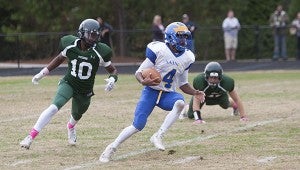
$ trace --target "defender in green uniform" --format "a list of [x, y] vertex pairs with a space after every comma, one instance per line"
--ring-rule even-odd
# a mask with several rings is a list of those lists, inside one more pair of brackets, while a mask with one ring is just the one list
[[38, 85], [38, 81], [47, 75], [51, 71], [68, 59], [68, 68], [66, 73], [59, 83], [57, 92], [50, 106], [42, 112], [39, 118], [27, 137], [22, 141], [20, 143], [21, 147], [28, 149], [34, 139], [42, 129], [42, 128], [46, 126], [54, 115], [72, 98], [72, 107], [70, 119], [67, 125], [68, 133], [68, 141], [70, 145], [76, 145], [76, 135], [75, 126], [82, 116], [87, 110], [90, 104], [91, 97], [94, 95], [93, 89], [95, 77], [99, 66], [104, 66], [107, 71], [110, 75], [106, 80], [105, 90], [108, 91], [112, 90], [117, 79], [117, 71], [111, 62], [112, 50], [107, 45], [98, 42], [100, 35], [100, 25], [95, 19], [86, 19], [80, 24], [78, 32], [78, 38], [72, 35], [68, 35], [61, 38], [59, 47], [60, 53], [43, 69], [33, 77], [32, 82]]
[[[206, 105], [218, 105], [224, 109], [231, 107], [233, 108], [233, 115], [240, 115], [242, 121], [246, 121], [248, 120], [245, 113], [243, 105], [239, 96], [234, 88], [234, 80], [230, 77], [224, 74], [223, 75], [223, 70], [220, 64], [216, 62], [211, 62], [206, 65], [204, 73], [202, 73], [196, 76], [193, 81], [193, 87], [198, 90], [204, 91], [205, 95], [205, 102], [201, 103], [194, 98], [192, 98], [188, 106], [187, 116], [191, 119], [195, 119], [195, 123], [197, 124], [206, 122], [202, 119], [200, 110], [206, 102]], [[186, 113], [183, 112], [180, 117], [180, 119], [184, 117]]]

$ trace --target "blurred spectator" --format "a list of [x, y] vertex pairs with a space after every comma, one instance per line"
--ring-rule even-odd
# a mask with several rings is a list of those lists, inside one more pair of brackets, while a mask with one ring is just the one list
[[191, 21], [189, 20], [189, 16], [187, 14], [183, 14], [182, 18], [182, 22], [186, 25], [191, 33], [191, 36], [192, 34], [191, 40], [188, 41], [188, 47], [191, 51], [195, 53], [194, 38], [194, 32], [197, 28], [195, 24]]
[[104, 21], [101, 17], [97, 17], [97, 21], [99, 22], [101, 31], [100, 42], [103, 43], [104, 43], [110, 47], [111, 47], [111, 41], [110, 34], [113, 30], [112, 26], [109, 24], [105, 22]]
[[286, 40], [286, 29], [288, 20], [288, 16], [286, 12], [284, 11], [283, 10], [282, 5], [278, 5], [276, 10], [271, 14], [269, 22], [270, 22], [270, 26], [273, 28], [274, 40], [274, 49], [273, 60], [276, 61], [277, 61], [280, 56], [281, 58], [282, 56], [283, 60], [287, 60]]
[[297, 54], [296, 59], [299, 60], [300, 60], [300, 12], [298, 12], [297, 15], [297, 17], [293, 20], [292, 25], [290, 31], [290, 32], [292, 35], [296, 35], [297, 39]]
[[153, 41], [159, 41], [164, 42], [164, 29], [165, 29], [162, 23], [162, 20], [160, 15], [155, 15], [153, 19], [152, 28], [152, 37]]
[[222, 24], [222, 26], [224, 33], [224, 43], [225, 49], [226, 61], [235, 61], [236, 57], [236, 51], [238, 44], [238, 32], [240, 29], [240, 24], [237, 18], [233, 16], [235, 15], [234, 14], [233, 10], [229, 10], [227, 14], [227, 18], [225, 18]]

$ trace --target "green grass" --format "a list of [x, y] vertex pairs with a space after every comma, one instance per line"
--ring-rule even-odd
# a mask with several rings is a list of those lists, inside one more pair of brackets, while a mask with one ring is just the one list
[[[131, 124], [136, 103], [139, 98], [142, 87], [135, 79], [134, 75], [120, 75], [116, 88], [110, 93], [104, 92], [104, 75], [97, 75], [94, 90], [96, 94], [93, 98], [89, 109], [77, 125], [78, 146], [72, 147], [67, 145], [67, 137], [66, 124], [69, 117], [71, 102], [67, 103], [53, 118], [49, 124], [44, 128], [28, 150], [21, 149], [18, 144], [28, 133], [35, 123], [42, 111], [49, 106], [57, 88], [57, 84], [61, 76], [49, 76], [41, 80], [39, 86], [31, 85], [31, 76], [17, 77], [0, 77], [0, 103], [1, 113], [0, 128], [1, 132], [0, 145], [1, 169], [67, 169], [77, 167], [81, 169], [296, 169], [300, 167], [300, 87], [300, 70], [285, 71], [271, 71], [228, 72], [235, 80], [236, 89], [241, 97], [250, 120], [247, 124], [239, 122], [239, 118], [230, 116], [231, 110], [224, 110], [217, 106], [203, 106], [203, 117], [208, 123], [196, 126], [192, 124], [193, 120], [178, 120], [172, 127], [165, 136], [164, 141], [167, 147], [167, 151], [163, 152], [157, 151], [148, 140], [152, 134], [159, 128], [167, 113], [156, 107], [152, 113], [144, 130], [133, 136], [123, 144], [114, 155], [115, 160], [107, 164], [101, 164], [97, 161], [104, 148], [117, 137], [121, 130]], [[257, 161], [268, 157], [277, 157], [273, 160], [263, 164]], [[281, 120], [263, 125], [251, 126], [258, 123], [277, 119]], [[130, 156], [125, 156], [129, 153], [141, 151], [143, 148], [150, 151]], [[191, 73], [189, 79], [190, 83], [197, 74]], [[186, 101], [190, 101], [190, 96], [184, 94]], [[175, 150], [175, 154], [168, 154], [168, 150]], [[245, 130], [236, 130], [248, 126]], [[183, 141], [182, 145], [176, 144]]]

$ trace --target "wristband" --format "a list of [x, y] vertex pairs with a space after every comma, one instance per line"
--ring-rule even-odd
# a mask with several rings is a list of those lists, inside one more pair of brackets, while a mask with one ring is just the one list
[[113, 77], [115, 80], [116, 83], [118, 79], [118, 75], [116, 74], [112, 74], [108, 76], [110, 77], [108, 78]]
[[202, 120], [201, 116], [201, 112], [199, 111], [194, 111], [193, 113], [195, 121], [196, 120]]
[[45, 76], [49, 74], [49, 71], [47, 67], [43, 68], [40, 72], [43, 76]]

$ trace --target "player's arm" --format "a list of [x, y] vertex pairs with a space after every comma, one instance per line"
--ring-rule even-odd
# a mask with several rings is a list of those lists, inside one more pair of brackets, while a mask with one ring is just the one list
[[44, 77], [49, 74], [49, 72], [53, 70], [58, 67], [58, 66], [64, 62], [66, 57], [61, 54], [63, 53], [58, 54], [45, 68], [44, 68], [37, 74], [32, 78], [32, 83], [34, 84], [38, 84], [38, 81]]
[[204, 102], [205, 98], [205, 95], [203, 91], [200, 91], [193, 88], [188, 82], [188, 70], [185, 70], [184, 73], [179, 76], [178, 83], [179, 87], [183, 92], [187, 94], [192, 95], [195, 97], [193, 98], [197, 98], [200, 100], [198, 101]]
[[50, 62], [46, 68], [50, 71], [49, 72], [53, 70], [63, 63], [65, 61], [66, 57], [64, 56], [60, 53], [61, 54], [59, 54]]
[[118, 79], [118, 73], [116, 67], [112, 64], [111, 64], [107, 66], [106, 65], [105, 69], [110, 75], [109, 74], [109, 78], [111, 77], [115, 78], [114, 79], [116, 83]]
[[155, 86], [160, 84], [155, 81], [158, 79], [152, 79], [149, 77], [147, 77], [143, 78], [142, 73], [141, 73], [143, 69], [154, 67], [154, 65], [151, 61], [150, 59], [146, 58], [143, 62], [138, 69], [135, 74], [135, 76], [138, 82], [145, 86]]
[[235, 91], [237, 90], [231, 90], [233, 91], [229, 92], [230, 97], [231, 97], [236, 104], [237, 104], [239, 113], [240, 113], [240, 117], [243, 118], [247, 118], [247, 115], [246, 115], [244, 107], [242, 102], [237, 92]]

